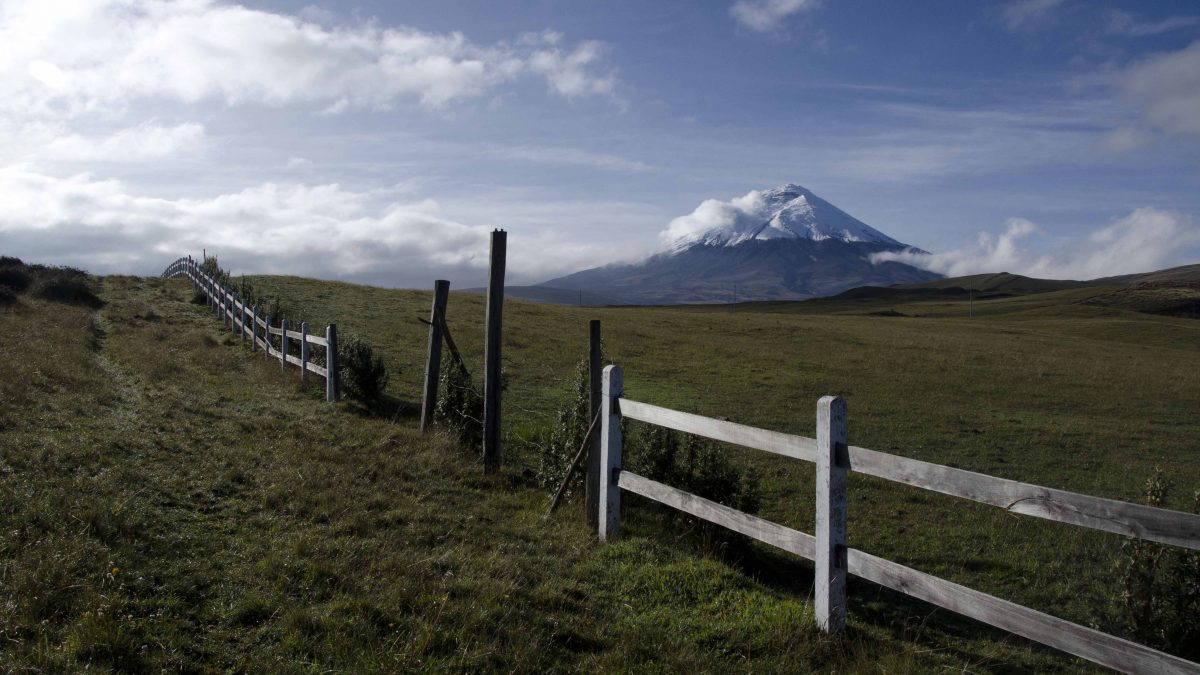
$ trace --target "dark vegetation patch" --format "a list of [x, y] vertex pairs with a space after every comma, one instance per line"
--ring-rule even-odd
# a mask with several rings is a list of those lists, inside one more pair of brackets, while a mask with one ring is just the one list
[[18, 303], [18, 296], [27, 293], [32, 296], [44, 300], [96, 309], [104, 304], [96, 294], [96, 281], [84, 271], [70, 267], [58, 267], [35, 264], [27, 264], [15, 257], [3, 256], [0, 260], [0, 288], [8, 290], [0, 290], [0, 305], [12, 305]]

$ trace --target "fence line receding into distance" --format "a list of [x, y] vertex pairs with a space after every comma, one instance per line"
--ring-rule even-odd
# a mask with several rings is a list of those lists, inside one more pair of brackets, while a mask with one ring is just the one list
[[[1001, 599], [846, 546], [847, 473], [852, 471], [1004, 508], [1018, 513], [1200, 551], [1200, 516], [1053, 489], [855, 447], [846, 442], [847, 414], [843, 399], [827, 396], [818, 401], [816, 439], [760, 429], [656, 406], [624, 398], [622, 368], [611, 365], [604, 368], [600, 439], [602, 469], [599, 504], [599, 538], [609, 540], [619, 531], [622, 491], [630, 492], [732, 530], [815, 562], [815, 609], [818, 626], [835, 633], [844, 626], [846, 574], [851, 574], [1054, 648], [1123, 672], [1200, 673], [1199, 664]], [[623, 417], [816, 464], [816, 531], [814, 536], [739, 511], [622, 469], [621, 421]]]
[[[310, 334], [308, 322], [301, 322], [298, 330], [290, 330], [286, 319], [280, 319], [278, 327], [272, 325], [272, 317], [259, 317], [258, 306], [249, 306], [235, 294], [202, 270], [202, 266], [188, 255], [171, 263], [161, 275], [165, 278], [183, 276], [189, 278], [200, 292], [205, 295], [208, 305], [243, 342], [249, 337], [252, 351], [262, 350], [266, 356], [278, 358], [282, 369], [289, 364], [299, 367], [301, 380], [307, 381], [309, 372], [324, 378], [326, 385], [326, 401], [335, 403], [340, 397], [340, 376], [337, 359], [337, 324], [326, 325], [324, 337]], [[325, 349], [325, 367], [314, 363], [311, 358], [311, 344]], [[289, 343], [292, 339], [298, 342], [299, 355], [289, 354]], [[279, 336], [279, 349], [275, 348], [272, 336]]]

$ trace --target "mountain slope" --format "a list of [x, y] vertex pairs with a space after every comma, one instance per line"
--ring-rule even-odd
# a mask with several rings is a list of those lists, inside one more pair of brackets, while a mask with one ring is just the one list
[[637, 263], [594, 268], [544, 282], [540, 286], [599, 294], [625, 304], [708, 303], [753, 300], [796, 300], [835, 294], [857, 286], [923, 282], [938, 279], [940, 275], [898, 262], [871, 263], [869, 257], [872, 253], [912, 248], [871, 227], [800, 186], [789, 184], [723, 202], [708, 199], [691, 214], [672, 221], [667, 232], [676, 237], [666, 250]]

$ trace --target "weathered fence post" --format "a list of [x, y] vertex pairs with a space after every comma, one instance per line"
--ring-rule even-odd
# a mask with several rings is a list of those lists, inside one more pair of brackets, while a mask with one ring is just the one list
[[431, 425], [437, 398], [442, 345], [442, 327], [448, 300], [449, 280], [435, 280], [428, 338], [428, 348], [420, 423], [420, 431], [423, 432]]
[[501, 464], [501, 369], [502, 316], [504, 297], [504, 279], [506, 256], [506, 232], [498, 229], [491, 234], [490, 269], [487, 297], [484, 388], [483, 461], [485, 474], [497, 471]]
[[622, 445], [621, 423], [618, 399], [623, 395], [623, 370], [617, 365], [608, 365], [603, 371], [601, 423], [601, 475], [599, 483], [599, 506], [598, 519], [600, 540], [606, 541], [618, 535], [620, 516], [620, 490], [618, 483], [621, 465]]
[[286, 361], [288, 349], [288, 338], [287, 334], [288, 326], [288, 322], [286, 318], [282, 318], [281, 321], [281, 349], [279, 358], [281, 370], [286, 370]]
[[229, 316], [229, 325], [231, 333], [235, 332], [238, 327], [237, 315], [238, 297], [236, 293], [231, 292], [230, 295]]
[[822, 631], [829, 633], [839, 633], [845, 628], [847, 556], [846, 537], [848, 453], [847, 438], [847, 408], [844, 400], [835, 396], [826, 396], [819, 399], [817, 411], [816, 502], [815, 612], [817, 624]]
[[302, 383], [307, 382], [307, 377], [309, 358], [309, 345], [308, 341], [309, 329], [309, 325], [307, 321], [301, 321], [301, 335], [302, 335], [300, 348], [301, 370], [300, 378]]
[[273, 317], [267, 316], [265, 319], [266, 328], [264, 330], [264, 339], [267, 345], [264, 349], [264, 356], [269, 359], [274, 344], [271, 331]]
[[257, 341], [258, 311], [258, 306], [254, 305], [252, 310], [251, 327], [251, 349], [252, 353], [256, 352], [258, 348]]
[[335, 324], [327, 325], [326, 334], [326, 366], [327, 370], [326, 383], [326, 396], [327, 402], [337, 402], [340, 397], [340, 379], [337, 349], [337, 333]]
[[[594, 419], [601, 407], [602, 388], [601, 339], [601, 322], [597, 320], [590, 320], [589, 326], [589, 420]], [[601, 439], [597, 436], [588, 450], [585, 478], [585, 497], [584, 504], [586, 521], [589, 526], [596, 526], [598, 521]]]
[[239, 339], [244, 344], [246, 337], [246, 333], [245, 329], [246, 325], [246, 316], [248, 308], [246, 306], [244, 298], [238, 300], [239, 309], [237, 310], [239, 331]]

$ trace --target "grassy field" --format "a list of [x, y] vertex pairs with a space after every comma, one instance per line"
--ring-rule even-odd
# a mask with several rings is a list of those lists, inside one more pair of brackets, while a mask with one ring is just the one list
[[[1200, 322], [1085, 304], [1077, 289], [975, 303], [929, 302], [885, 307], [902, 316], [870, 316], [880, 308], [862, 305], [591, 309], [509, 302], [505, 309], [505, 472], [485, 479], [474, 455], [443, 434], [417, 436], [413, 422], [423, 366], [429, 294], [273, 276], [254, 280], [301, 308], [313, 327], [331, 321], [376, 343], [393, 371], [390, 392], [402, 406], [393, 415], [371, 417], [352, 404], [327, 405], [291, 371], [239, 346], [192, 297], [186, 281], [111, 277], [101, 280], [99, 310], [27, 298], [0, 317], [0, 669], [388, 671], [397, 669], [801, 671], [1078, 671], [1089, 665], [859, 581], [850, 583], [849, 632], [831, 639], [812, 628], [810, 565], [739, 541], [714, 540], [688, 520], [668, 519], [634, 498], [628, 500], [625, 537], [614, 545], [596, 545], [575, 503], [543, 519], [548, 496], [524, 472], [538, 450], [526, 441], [550, 423], [586, 346], [587, 319], [602, 319], [607, 354], [625, 369], [629, 398], [811, 436], [818, 396], [838, 393], [848, 400], [852, 444], [1095, 495], [1138, 500], [1154, 467], [1165, 467], [1177, 486], [1167, 503], [1185, 510], [1200, 480], [1195, 414], [1200, 407]], [[1117, 589], [1120, 538], [1012, 515], [959, 500], [852, 476], [850, 545], [1085, 624]], [[763, 472], [764, 516], [810, 532], [813, 475], [800, 463], [731, 450], [738, 462]], [[483, 296], [451, 295], [449, 324], [476, 378], [482, 370]]]

